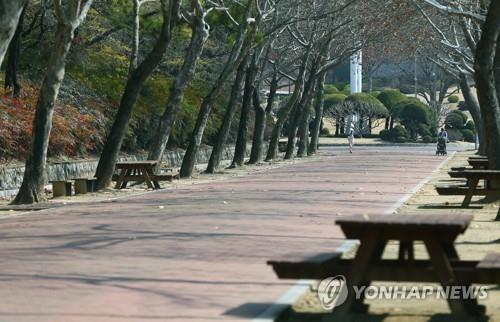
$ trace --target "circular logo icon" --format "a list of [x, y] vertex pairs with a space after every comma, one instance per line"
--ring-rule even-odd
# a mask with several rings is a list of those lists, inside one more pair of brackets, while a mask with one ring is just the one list
[[321, 281], [318, 287], [317, 292], [318, 297], [320, 301], [322, 307], [327, 310], [330, 310], [341, 305], [346, 301], [348, 293], [346, 278], [342, 275], [338, 275], [336, 276], [327, 278]]

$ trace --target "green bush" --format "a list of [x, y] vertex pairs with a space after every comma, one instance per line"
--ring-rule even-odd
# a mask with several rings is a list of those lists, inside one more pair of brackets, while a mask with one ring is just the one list
[[379, 135], [380, 139], [386, 141], [390, 141], [392, 140], [391, 131], [387, 129], [384, 129], [380, 131]]
[[391, 114], [392, 116], [393, 114], [393, 108], [399, 103], [407, 99], [407, 97], [398, 90], [396, 89], [386, 89], [380, 93], [377, 97], [378, 100], [388, 109]]
[[417, 99], [411, 98], [406, 100], [399, 103], [395, 108], [401, 121], [401, 122], [410, 133], [410, 137], [414, 140], [416, 140], [421, 124], [428, 125], [431, 123], [431, 112], [428, 106], [423, 103]]
[[475, 142], [475, 136], [474, 132], [468, 129], [463, 129], [461, 132], [462, 135], [465, 141], [470, 142]]
[[324, 93], [326, 95], [332, 94], [336, 94], [340, 92], [336, 86], [332, 84], [325, 84]]
[[347, 97], [346, 95], [339, 93], [335, 94], [333, 94], [325, 95], [324, 100], [324, 107], [327, 109], [331, 108], [344, 102]]
[[457, 129], [463, 129], [468, 119], [467, 115], [463, 112], [458, 110], [454, 110], [447, 115], [445, 121], [446, 126], [450, 128]]
[[423, 136], [428, 136], [432, 137], [433, 136], [432, 133], [434, 131], [432, 131], [430, 126], [425, 124], [419, 124], [418, 132], [420, 136], [425, 137]]
[[345, 102], [348, 102], [352, 104], [355, 112], [359, 113], [365, 116], [370, 116], [373, 118], [377, 118], [388, 117], [389, 113], [386, 107], [376, 98], [366, 93], [356, 93], [349, 95]]
[[475, 133], [476, 132], [476, 128], [474, 122], [471, 120], [469, 120], [465, 125], [465, 129], [471, 130], [471, 131]]
[[459, 97], [455, 95], [452, 95], [448, 97], [448, 102], [451, 103], [458, 103], [459, 101]]
[[403, 142], [407, 142], [410, 138], [410, 134], [407, 129], [402, 126], [398, 125], [391, 130], [391, 137], [396, 139], [395, 140], [395, 141], [400, 143]]
[[433, 142], [433, 138], [431, 137], [432, 136], [426, 135], [422, 137], [423, 142], [426, 143], [431, 143]]
[[328, 128], [322, 128], [320, 134], [320, 136], [324, 136], [325, 137], [330, 135], [330, 130], [329, 132]]

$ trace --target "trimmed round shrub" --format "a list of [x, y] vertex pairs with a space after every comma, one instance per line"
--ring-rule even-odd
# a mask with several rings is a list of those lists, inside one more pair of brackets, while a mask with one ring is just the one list
[[427, 135], [425, 136], [423, 136], [422, 139], [424, 143], [431, 143], [433, 142], [433, 138], [431, 136]]
[[404, 138], [406, 142], [410, 137], [408, 130], [402, 126], [398, 125], [391, 130], [391, 137], [396, 138], [396, 142], [398, 138]]
[[379, 136], [381, 140], [387, 141], [391, 141], [392, 137], [391, 135], [391, 131], [387, 129], [384, 129], [380, 131]]
[[399, 103], [407, 99], [407, 97], [398, 90], [396, 89], [387, 89], [383, 91], [377, 96], [377, 99], [390, 111], [392, 116], [392, 111], [395, 106]]
[[459, 101], [459, 97], [455, 95], [452, 95], [448, 97], [448, 102], [451, 103], [458, 103]]
[[389, 112], [385, 106], [376, 98], [366, 93], [356, 93], [349, 95], [345, 101], [346, 103], [350, 103], [354, 106], [354, 111], [363, 115], [368, 115], [374, 118], [381, 118], [389, 116]]
[[369, 93], [370, 95], [378, 99], [378, 96], [382, 93], [379, 91], [373, 91]]
[[428, 125], [431, 123], [431, 112], [428, 106], [423, 103], [417, 99], [410, 98], [406, 100], [399, 103], [395, 108], [397, 111], [399, 118], [401, 122], [410, 133], [410, 137], [416, 141], [421, 124]]
[[476, 128], [474, 122], [471, 120], [469, 120], [465, 125], [465, 129], [471, 130], [471, 131], [475, 133], [476, 132]]
[[320, 133], [321, 136], [329, 136], [330, 134], [330, 132], [328, 128], [322, 128], [321, 132]]
[[427, 136], [432, 137], [432, 131], [430, 126], [425, 124], [419, 124], [418, 132], [421, 137]]
[[475, 133], [468, 129], [463, 129], [461, 132], [462, 135], [465, 141], [470, 142], [475, 142]]
[[450, 128], [459, 129], [463, 129], [468, 119], [467, 115], [463, 112], [458, 110], [454, 110], [447, 115], [445, 121], [446, 126]]
[[338, 94], [333, 94], [325, 95], [324, 100], [324, 107], [327, 109], [331, 108], [342, 103], [346, 100], [347, 96], [341, 93], [336, 93]]
[[458, 109], [461, 111], [467, 111], [468, 109], [468, 107], [465, 101], [459, 101], [457, 107], [458, 105]]
[[335, 85], [331, 84], [325, 84], [324, 91], [325, 95], [334, 94], [339, 93], [339, 91], [337, 87]]
[[406, 137], [396, 137], [395, 142], [398, 143], [403, 143], [408, 142], [409, 139]]

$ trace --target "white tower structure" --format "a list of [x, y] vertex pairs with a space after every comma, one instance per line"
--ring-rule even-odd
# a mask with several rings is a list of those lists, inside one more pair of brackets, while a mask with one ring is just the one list
[[[362, 51], [360, 50], [351, 56], [350, 65], [350, 80], [351, 94], [358, 93], [362, 92]], [[355, 130], [355, 124], [359, 121], [359, 117], [356, 113], [352, 113], [348, 121], [349, 126], [347, 130], [347, 134], [348, 133]]]

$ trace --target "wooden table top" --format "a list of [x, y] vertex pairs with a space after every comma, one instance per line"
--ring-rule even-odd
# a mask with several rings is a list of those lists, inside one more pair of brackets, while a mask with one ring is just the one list
[[468, 161], [470, 165], [475, 166], [473, 165], [482, 166], [488, 166], [488, 159], [485, 159], [480, 158], [476, 159], [469, 159]]
[[116, 167], [131, 166], [154, 166], [158, 164], [158, 161], [154, 160], [144, 160], [140, 161], [130, 161], [118, 162], [116, 163]]
[[449, 240], [452, 240], [465, 231], [473, 219], [473, 215], [427, 215], [415, 214], [399, 215], [395, 214], [393, 215], [353, 215], [337, 219], [335, 223], [341, 227], [347, 238], [358, 239], [362, 238], [367, 232], [374, 231], [379, 231], [383, 234], [385, 238], [402, 240], [406, 238], [413, 239], [420, 239], [420, 237], [424, 237], [425, 233], [443, 233], [442, 236], [435, 236], [439, 238], [444, 237]]

